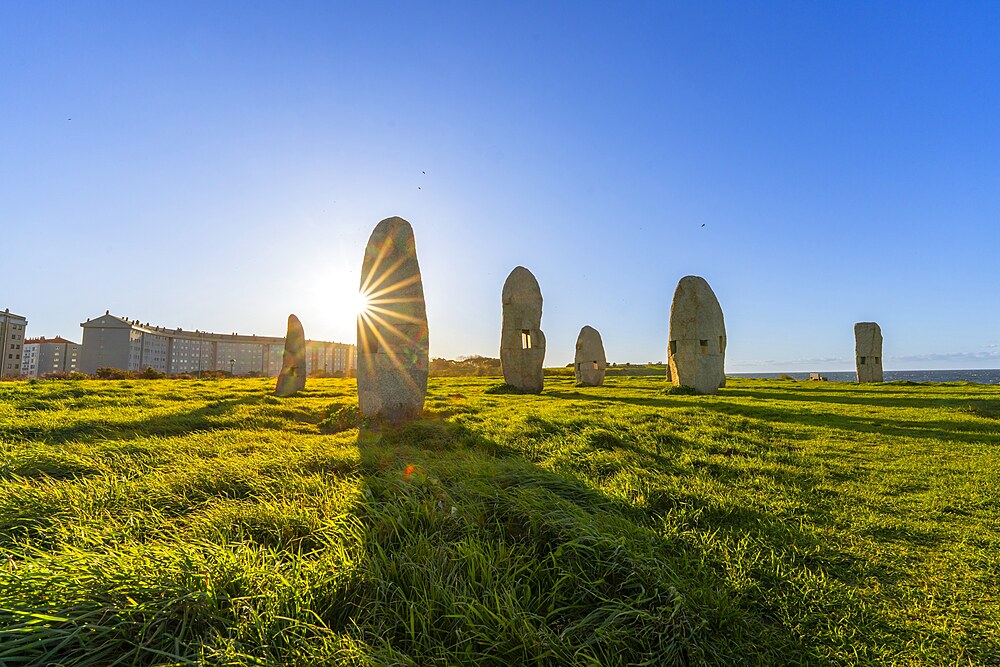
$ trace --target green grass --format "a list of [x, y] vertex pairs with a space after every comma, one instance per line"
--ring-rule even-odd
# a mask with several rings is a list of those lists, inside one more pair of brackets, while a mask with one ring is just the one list
[[270, 396], [273, 380], [169, 381], [0, 383], [0, 665], [214, 664], [383, 665], [1000, 664], [1000, 388], [961, 384], [881, 385], [734, 380], [715, 397], [669, 394], [661, 377], [613, 377], [601, 388], [574, 387], [572, 377], [552, 376], [541, 396], [490, 393], [498, 378], [431, 379], [423, 420], [401, 428], [359, 432], [353, 380], [311, 380], [305, 393], [285, 400]]

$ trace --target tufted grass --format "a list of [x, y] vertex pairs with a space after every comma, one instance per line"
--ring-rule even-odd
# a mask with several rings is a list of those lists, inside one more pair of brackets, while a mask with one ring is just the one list
[[1000, 660], [1000, 421], [1000, 388], [959, 384], [881, 385], [735, 380], [713, 397], [665, 393], [662, 377], [613, 377], [601, 388], [574, 387], [572, 377], [551, 376], [541, 396], [492, 393], [498, 378], [432, 378], [423, 419], [402, 428], [359, 431], [353, 380], [311, 380], [306, 391], [288, 400], [269, 396], [274, 380], [51, 382], [0, 384], [0, 665], [332, 665], [999, 664]]

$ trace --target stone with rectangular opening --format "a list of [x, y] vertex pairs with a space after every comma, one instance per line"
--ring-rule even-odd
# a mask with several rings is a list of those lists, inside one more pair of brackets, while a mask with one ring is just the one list
[[882, 351], [883, 340], [879, 325], [874, 322], [859, 322], [854, 325], [856, 344], [857, 376], [857, 382], [883, 382]]
[[576, 384], [583, 386], [602, 386], [605, 375], [607, 362], [602, 339], [599, 332], [591, 326], [583, 326], [576, 342], [575, 366], [576, 370]]
[[[726, 341], [724, 317], [717, 298], [706, 280], [697, 276], [686, 276], [677, 283], [670, 312], [668, 366], [667, 377], [676, 386], [688, 386], [703, 394], [713, 394], [725, 385], [724, 360]], [[718, 339], [718, 348], [710, 343]]]
[[508, 276], [502, 290], [502, 324], [500, 350], [501, 368], [506, 383], [528, 393], [541, 393], [544, 383], [543, 364], [545, 352], [545, 338], [541, 328], [542, 306], [543, 300], [537, 280], [525, 267], [517, 266]]

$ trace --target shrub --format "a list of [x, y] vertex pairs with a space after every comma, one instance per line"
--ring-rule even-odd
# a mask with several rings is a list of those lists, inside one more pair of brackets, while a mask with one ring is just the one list
[[435, 358], [430, 361], [429, 368], [429, 376], [436, 377], [500, 375], [500, 359], [479, 356], [461, 357], [457, 360], [453, 360], [441, 358]]
[[106, 380], [114, 380], [135, 379], [136, 375], [133, 371], [107, 367], [98, 368], [94, 375], [95, 379]]
[[341, 370], [329, 371], [320, 369], [312, 370], [308, 375], [309, 378], [345, 378], [345, 372]]
[[47, 380], [85, 380], [90, 378], [87, 374], [75, 371], [61, 371], [59, 372], [45, 373], [40, 376], [40, 379]]
[[218, 370], [205, 370], [200, 372], [200, 379], [212, 379], [231, 378], [232, 376], [228, 371]]
[[333, 434], [352, 429], [361, 427], [363, 423], [363, 418], [357, 406], [351, 405], [347, 406], [340, 406], [330, 412], [328, 416], [319, 424], [319, 429], [322, 434]]
[[526, 392], [512, 385], [505, 383], [494, 385], [488, 388], [483, 392], [486, 394], [525, 394]]
[[698, 391], [692, 387], [684, 385], [679, 385], [677, 386], [670, 386], [662, 390], [662, 393], [668, 395], [697, 395]]

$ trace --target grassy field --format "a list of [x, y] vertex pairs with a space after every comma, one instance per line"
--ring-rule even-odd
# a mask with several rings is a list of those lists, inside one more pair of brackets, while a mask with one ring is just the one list
[[497, 378], [431, 379], [424, 419], [399, 430], [357, 431], [354, 380], [315, 380], [294, 399], [273, 398], [273, 380], [157, 381], [0, 383], [0, 664], [281, 664], [512, 665], [875, 664], [926, 665], [1000, 664], [1000, 388], [957, 384], [860, 386], [851, 384], [736, 380], [714, 397], [667, 395], [660, 377], [614, 377], [603, 388], [576, 388], [570, 378], [549, 377], [542, 396], [486, 394]]

